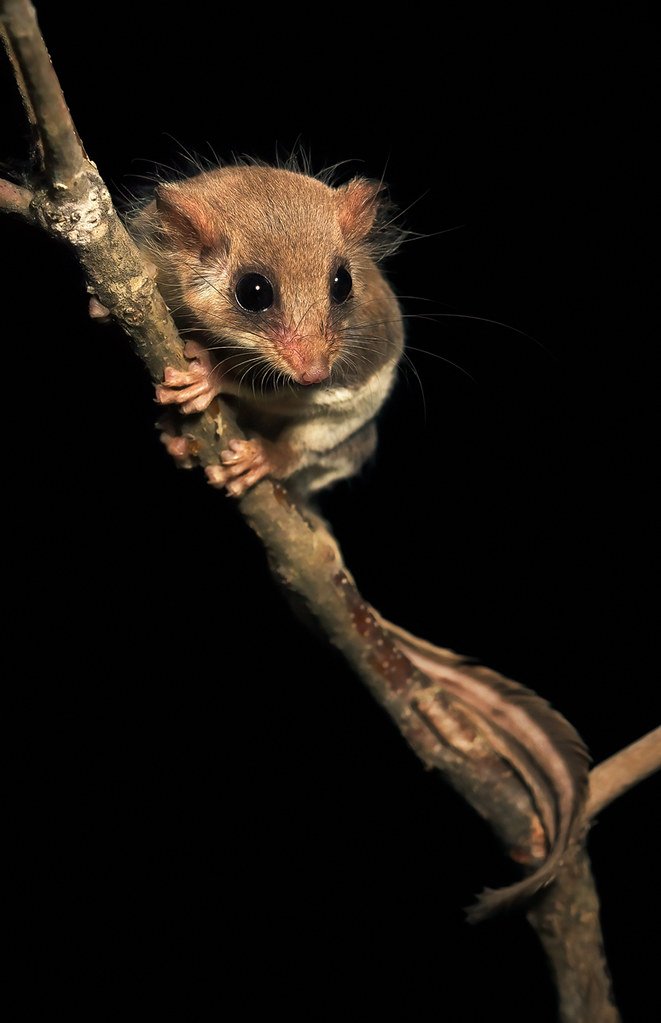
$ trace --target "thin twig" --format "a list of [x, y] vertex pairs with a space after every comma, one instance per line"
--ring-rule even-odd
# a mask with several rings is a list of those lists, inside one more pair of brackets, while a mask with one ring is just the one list
[[36, 219], [31, 207], [34, 196], [32, 191], [4, 179], [0, 179], [0, 211], [20, 216], [30, 223], [36, 223]]
[[37, 166], [43, 171], [44, 159], [43, 147], [35, 113], [12, 43], [3, 25], [0, 28], [1, 37], [10, 61], [27, 120], [31, 130], [31, 141]]
[[33, 127], [37, 127], [42, 146], [45, 169], [53, 182], [70, 181], [84, 169], [86, 158], [38, 26], [34, 6], [25, 0], [2, 0], [3, 27], [9, 44], [8, 48], [14, 69], [18, 71], [18, 82], [25, 107]]
[[609, 804], [637, 784], [661, 768], [661, 726], [660, 726], [596, 766], [590, 773], [590, 793], [586, 811], [588, 818], [593, 817]]

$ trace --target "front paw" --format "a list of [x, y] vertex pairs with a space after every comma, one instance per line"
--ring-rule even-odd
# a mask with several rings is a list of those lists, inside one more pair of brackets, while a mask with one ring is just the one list
[[212, 365], [208, 350], [196, 342], [189, 340], [184, 349], [184, 354], [190, 361], [189, 371], [179, 371], [169, 367], [165, 369], [163, 384], [156, 386], [156, 401], [164, 405], [175, 404], [179, 406], [179, 411], [184, 414], [198, 413], [207, 409], [213, 400], [221, 391], [222, 383], [219, 368]]
[[274, 467], [265, 443], [254, 439], [252, 440], [233, 440], [229, 442], [229, 447], [221, 452], [221, 465], [207, 466], [205, 472], [211, 485], [220, 488], [225, 487], [232, 496], [240, 497], [251, 487], [273, 471]]
[[88, 313], [91, 319], [99, 323], [107, 324], [111, 322], [111, 315], [109, 309], [102, 304], [94, 294], [89, 298]]
[[178, 468], [183, 468], [188, 469], [193, 468], [195, 464], [189, 440], [185, 437], [171, 432], [166, 428], [161, 432], [159, 436], [167, 451], [173, 458]]

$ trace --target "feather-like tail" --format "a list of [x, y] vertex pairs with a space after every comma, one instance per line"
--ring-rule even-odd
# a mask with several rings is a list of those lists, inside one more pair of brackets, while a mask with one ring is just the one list
[[528, 789], [545, 831], [548, 849], [547, 858], [534, 872], [519, 882], [498, 890], [485, 890], [467, 911], [469, 921], [476, 922], [502, 910], [524, 903], [553, 881], [568, 847], [583, 827], [583, 810], [587, 794], [590, 757], [584, 743], [572, 725], [544, 699], [525, 687], [485, 667], [471, 663], [452, 651], [436, 647], [381, 619], [381, 624], [404, 654], [428, 677], [449, 694], [460, 700], [479, 718], [482, 729], [497, 753], [511, 765]]

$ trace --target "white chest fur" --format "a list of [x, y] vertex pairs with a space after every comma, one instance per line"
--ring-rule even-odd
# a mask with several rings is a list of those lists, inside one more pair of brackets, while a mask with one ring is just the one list
[[329, 451], [348, 438], [374, 417], [386, 398], [392, 386], [396, 364], [394, 359], [378, 368], [367, 380], [356, 387], [311, 388], [292, 393], [274, 394], [258, 398], [246, 397], [243, 402], [249, 416], [252, 409], [260, 419], [272, 416], [284, 422], [284, 432], [289, 443], [319, 452]]

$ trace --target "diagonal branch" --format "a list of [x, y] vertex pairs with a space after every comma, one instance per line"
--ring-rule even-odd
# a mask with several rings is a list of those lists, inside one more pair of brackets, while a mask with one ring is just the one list
[[641, 781], [661, 769], [661, 726], [660, 726], [598, 765], [590, 773], [590, 794], [586, 811], [589, 818], [596, 816], [601, 810]]
[[[25, 115], [31, 130], [32, 138], [32, 144], [38, 167], [43, 171], [44, 165], [44, 155], [42, 142], [35, 112], [32, 103], [13, 44], [3, 22], [0, 26], [0, 34], [8, 56], [24, 109]], [[16, 16], [14, 14], [14, 24]]]
[[30, 223], [37, 223], [31, 205], [34, 195], [30, 190], [4, 179], [0, 179], [0, 210], [7, 213], [18, 215]]
[[24, 105], [32, 128], [37, 130], [45, 170], [53, 182], [63, 181], [69, 182], [85, 169], [86, 155], [78, 136], [39, 28], [34, 7], [23, 0], [2, 0], [3, 24], [7, 47]]

